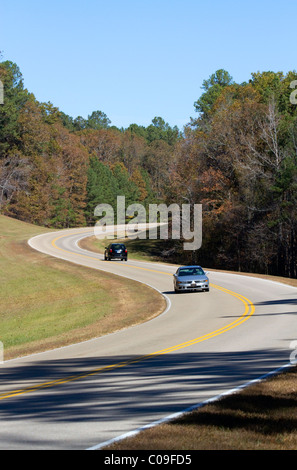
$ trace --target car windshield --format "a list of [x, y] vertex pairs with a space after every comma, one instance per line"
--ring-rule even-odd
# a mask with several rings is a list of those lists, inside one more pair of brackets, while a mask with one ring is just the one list
[[205, 274], [204, 273], [203, 269], [198, 267], [194, 267], [196, 268], [184, 268], [179, 270], [178, 275], [181, 276], [201, 275]]
[[117, 249], [115, 250], [121, 249], [125, 249], [125, 246], [122, 244], [112, 244], [111, 247], [113, 249]]

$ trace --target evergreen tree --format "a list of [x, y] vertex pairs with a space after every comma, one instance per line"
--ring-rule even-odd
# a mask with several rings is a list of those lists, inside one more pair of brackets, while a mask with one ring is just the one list
[[0, 79], [4, 87], [4, 103], [0, 105], [0, 158], [5, 156], [6, 152], [14, 146], [18, 145], [20, 140], [20, 130], [18, 122], [20, 111], [29, 98], [29, 94], [27, 90], [24, 89], [23, 78], [19, 68], [16, 64], [10, 61], [6, 61], [1, 63], [0, 64]]
[[118, 187], [118, 191], [117, 196], [125, 196], [126, 207], [131, 204], [140, 202], [141, 192], [136, 183], [132, 179], [123, 163], [116, 163], [113, 167], [113, 174], [117, 182]]
[[94, 211], [97, 205], [102, 204], [110, 204], [115, 210], [116, 206], [116, 199], [119, 192], [119, 186], [117, 181], [110, 168], [101, 162], [95, 157], [91, 157], [88, 170], [87, 193], [86, 215], [88, 223], [93, 223], [96, 219], [94, 216]]
[[220, 95], [223, 88], [230, 85], [234, 83], [232, 78], [230, 74], [226, 71], [224, 69], [220, 69], [210, 76], [208, 80], [204, 80], [201, 88], [205, 91], [200, 98], [194, 103], [195, 110], [200, 113], [208, 114], [212, 108], [216, 101]]

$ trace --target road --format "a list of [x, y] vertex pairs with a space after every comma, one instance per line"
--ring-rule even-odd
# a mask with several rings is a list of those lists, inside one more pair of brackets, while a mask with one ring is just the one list
[[103, 256], [80, 249], [78, 241], [83, 237], [93, 235], [93, 229], [86, 228], [54, 232], [36, 237], [29, 242], [32, 248], [56, 257], [82, 265], [128, 277], [156, 288], [166, 298], [167, 308], [160, 316], [146, 323], [93, 340], [47, 352], [5, 362], [0, 367], [0, 449], [97, 449], [109, 440], [167, 417], [218, 396], [289, 363], [291, 342], [296, 340], [296, 319], [297, 289], [283, 284], [252, 277], [219, 272], [210, 272], [211, 289], [209, 293], [174, 294], [172, 276], [177, 267], [160, 263], [103, 261]]

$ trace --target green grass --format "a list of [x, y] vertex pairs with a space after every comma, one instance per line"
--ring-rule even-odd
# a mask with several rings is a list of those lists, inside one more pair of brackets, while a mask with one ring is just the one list
[[[138, 283], [99, 271], [77, 266], [39, 253], [29, 247], [27, 241], [30, 237], [50, 230], [21, 222], [4, 216], [0, 216], [0, 340], [3, 344], [5, 359], [52, 348], [106, 334], [110, 332], [145, 320], [160, 313], [165, 307], [165, 301], [157, 292], [146, 286], [140, 288]], [[122, 294], [117, 297], [109, 295], [115, 289]]]

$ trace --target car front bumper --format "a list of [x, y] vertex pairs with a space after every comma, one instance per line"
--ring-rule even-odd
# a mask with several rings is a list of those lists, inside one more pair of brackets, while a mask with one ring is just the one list
[[204, 290], [209, 289], [209, 284], [207, 283], [199, 283], [201, 284], [196, 283], [195, 285], [193, 284], [176, 284], [175, 286], [175, 290], [182, 291], [200, 291]]

